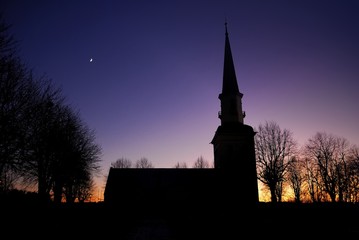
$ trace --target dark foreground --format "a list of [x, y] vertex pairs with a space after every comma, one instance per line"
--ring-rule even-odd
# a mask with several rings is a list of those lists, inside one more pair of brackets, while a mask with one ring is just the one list
[[322, 239], [326, 237], [338, 237], [342, 239], [346, 237], [359, 236], [359, 206], [354, 204], [298, 204], [287, 203], [277, 204], [261, 203], [257, 205], [244, 207], [214, 206], [203, 203], [193, 202], [189, 204], [155, 209], [150, 206], [123, 206], [111, 207], [101, 203], [92, 203], [41, 207], [33, 205], [24, 206], [20, 205], [1, 206], [1, 230], [0, 234], [8, 239], [17, 239], [21, 237], [41, 239], [136, 239], [154, 239], [158, 240], [167, 239], [179, 240], [186, 239], [254, 239], [262, 238], [287, 239], [297, 239], [303, 237], [310, 239]]

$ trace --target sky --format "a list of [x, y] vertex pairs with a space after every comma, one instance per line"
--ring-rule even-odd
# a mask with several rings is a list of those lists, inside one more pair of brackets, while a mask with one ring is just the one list
[[81, 119], [96, 133], [96, 142], [102, 149], [99, 185], [103, 185], [111, 163], [120, 158], [126, 158], [134, 162], [145, 156], [156, 168], [173, 168], [177, 162], [186, 162], [189, 168], [201, 156], [211, 164], [213, 160], [213, 147], [210, 143], [220, 122], [217, 114], [220, 109], [219, 96], [222, 86], [225, 34], [224, 22], [227, 24], [239, 89], [243, 94], [242, 105], [246, 115], [244, 123], [256, 128], [267, 121], [274, 121], [283, 129], [289, 129], [301, 147], [319, 131], [346, 138], [350, 143], [359, 145], [359, 26], [359, 0], [297, 0], [287, 1], [271, 0], [218, 0], [208, 1], [198, 0], [148, 1], [142, 0], [98, 1], [1, 0], [0, 7], [7, 23], [12, 25], [10, 30], [19, 44], [19, 55], [28, 67], [32, 68], [38, 76], [46, 75], [61, 89], [67, 103], [80, 112]]

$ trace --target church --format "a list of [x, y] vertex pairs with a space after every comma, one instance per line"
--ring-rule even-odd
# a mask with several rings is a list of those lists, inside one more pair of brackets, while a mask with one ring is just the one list
[[110, 168], [104, 194], [104, 203], [109, 206], [116, 207], [151, 209], [155, 211], [168, 211], [179, 206], [186, 207], [197, 202], [212, 208], [219, 207], [229, 208], [239, 204], [246, 206], [255, 204], [259, 201], [258, 192], [254, 140], [255, 132], [251, 126], [244, 124], [245, 113], [242, 109], [242, 99], [243, 95], [239, 90], [226, 22], [225, 29], [224, 64], [223, 69], [222, 90], [218, 97], [220, 101], [220, 110], [218, 114], [221, 123], [216, 130], [213, 139], [209, 142], [213, 145], [214, 155], [214, 168], [203, 169], [191, 168], [150, 168], [146, 169], [132, 168]]

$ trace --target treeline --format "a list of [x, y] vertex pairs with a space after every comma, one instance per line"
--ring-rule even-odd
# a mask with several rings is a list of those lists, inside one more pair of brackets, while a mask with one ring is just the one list
[[50, 79], [46, 77], [37, 77], [21, 60], [17, 55], [18, 45], [9, 31], [9, 27], [4, 20], [0, 17], [0, 197], [4, 198], [13, 189], [31, 189], [37, 192], [39, 202], [60, 201], [72, 202], [76, 200], [83, 201], [87, 199], [91, 193], [94, 184], [93, 179], [94, 174], [99, 170], [99, 165], [101, 150], [100, 146], [96, 144], [94, 132], [81, 120], [79, 113], [66, 104], [60, 89], [53, 85]]
[[269, 192], [271, 202], [281, 202], [284, 195], [289, 196], [287, 201], [304, 202], [359, 202], [359, 147], [350, 143], [347, 139], [324, 132], [318, 132], [308, 139], [304, 146], [299, 147], [294, 139], [291, 131], [287, 129], [281, 129], [277, 123], [273, 122], [267, 122], [259, 126], [255, 139], [255, 144], [257, 168], [257, 177], [264, 187], [263, 191]]
[[[144, 157], [138, 160], [136, 160], [133, 164], [130, 159], [122, 157], [111, 163], [111, 167], [114, 168], [154, 168], [154, 166], [151, 161]], [[207, 160], [206, 160], [201, 156], [196, 159], [196, 160], [193, 164], [192, 168], [213, 168], [213, 166], [211, 166]], [[187, 163], [185, 162], [177, 162], [174, 166], [174, 168], [188, 168]]]

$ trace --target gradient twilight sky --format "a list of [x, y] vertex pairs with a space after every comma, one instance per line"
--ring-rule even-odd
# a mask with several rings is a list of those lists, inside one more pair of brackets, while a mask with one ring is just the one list
[[242, 99], [243, 108], [246, 112], [245, 123], [255, 128], [266, 121], [276, 121], [282, 129], [288, 128], [301, 146], [319, 130], [346, 138], [353, 144], [359, 144], [359, 0], [295, 0], [291, 1], [227, 0], [199, 1], [178, 0], [168, 1], [122, 0], [118, 1], [98, 0], [91, 1], [1, 0], [0, 7], [8, 24], [12, 24], [11, 31], [19, 42], [21, 59], [39, 75], [47, 74], [62, 91], [67, 101], [75, 110], [79, 110], [83, 121], [96, 132], [96, 140], [103, 150], [102, 163], [102, 174], [106, 176], [111, 163], [122, 157], [135, 161], [145, 156], [156, 167], [173, 167], [178, 162], [186, 162], [189, 168], [200, 155], [212, 164], [213, 160], [213, 147], [210, 143], [220, 122], [217, 115], [221, 105], [217, 95], [221, 92], [225, 36], [224, 21], [228, 20], [228, 28], [239, 88], [244, 95]]

